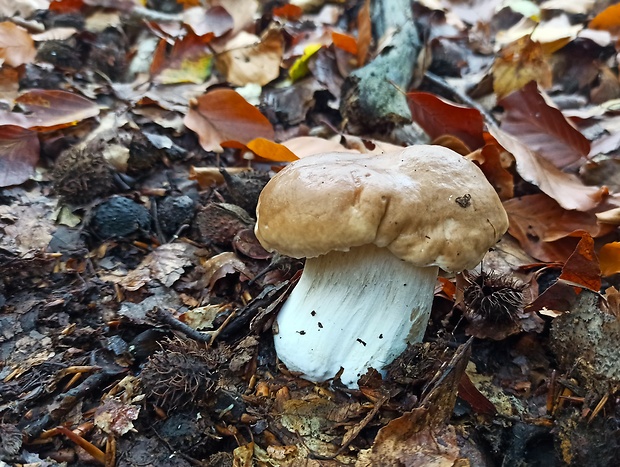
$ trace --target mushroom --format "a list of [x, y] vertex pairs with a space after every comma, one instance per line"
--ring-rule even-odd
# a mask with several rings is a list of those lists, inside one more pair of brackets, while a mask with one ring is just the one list
[[430, 314], [439, 267], [452, 273], [476, 266], [487, 250], [499, 240], [508, 228], [507, 216], [494, 189], [477, 166], [454, 151], [440, 146], [416, 145], [378, 156], [347, 153], [328, 153], [311, 156], [293, 162], [273, 177], [261, 193], [257, 209], [256, 236], [264, 248], [297, 258], [306, 257], [304, 270], [296, 286], [279, 311], [274, 328], [275, 349], [279, 358], [289, 369], [312, 381], [321, 382], [334, 377], [342, 368], [341, 381], [349, 387], [356, 387], [358, 379], [370, 368], [381, 370], [405, 350], [408, 344], [422, 341]]

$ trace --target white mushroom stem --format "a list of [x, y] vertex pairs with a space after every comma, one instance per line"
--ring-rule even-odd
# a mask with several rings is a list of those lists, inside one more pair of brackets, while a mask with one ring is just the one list
[[417, 267], [398, 258], [385, 248], [368, 245], [354, 248], [347, 252], [336, 251], [314, 258], [307, 259], [303, 273], [298, 283], [278, 314], [275, 338], [275, 346], [278, 357], [292, 371], [301, 373], [303, 377], [312, 381], [324, 381], [334, 377], [341, 368], [345, 368], [340, 380], [349, 387], [356, 387], [358, 379], [371, 367], [380, 371], [404, 351], [408, 343], [421, 342], [430, 314], [438, 271], [437, 267]]

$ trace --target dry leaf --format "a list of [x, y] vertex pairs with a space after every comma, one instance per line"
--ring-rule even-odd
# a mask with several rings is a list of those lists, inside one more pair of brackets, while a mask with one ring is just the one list
[[419, 124], [432, 139], [445, 135], [452, 135], [461, 139], [472, 151], [484, 145], [483, 133], [483, 118], [478, 110], [449, 102], [433, 94], [424, 92], [411, 92], [406, 94], [413, 121]]
[[291, 162], [299, 158], [290, 150], [286, 146], [274, 142], [264, 138], [256, 138], [246, 144], [247, 147], [258, 156], [262, 159], [278, 162]]
[[8, 21], [0, 23], [0, 66], [3, 62], [10, 66], [15, 67], [34, 61], [36, 54], [36, 50], [32, 39], [26, 30], [18, 26], [11, 22]]
[[278, 77], [284, 49], [284, 41], [281, 33], [278, 29], [272, 28], [265, 32], [259, 40], [256, 36], [243, 32], [228, 42], [226, 51], [217, 56], [216, 66], [230, 84], [237, 86], [244, 86], [251, 83], [255, 83], [264, 86]]
[[489, 141], [484, 147], [467, 155], [467, 158], [476, 162], [483, 172], [488, 180], [493, 186], [497, 192], [501, 200], [507, 200], [513, 198], [514, 194], [514, 176], [507, 170], [514, 162], [513, 157], [494, 141]]
[[197, 36], [204, 36], [210, 34], [215, 37], [219, 37], [233, 29], [234, 21], [232, 17], [224, 7], [220, 6], [214, 6], [206, 10], [202, 7], [190, 8], [184, 10], [183, 15], [183, 22], [189, 26]]
[[536, 81], [544, 90], [552, 86], [552, 71], [540, 43], [532, 40], [530, 36], [524, 36], [502, 49], [495, 61], [492, 68], [494, 90], [499, 99], [521, 88], [531, 81]]
[[117, 436], [121, 436], [135, 428], [132, 422], [138, 418], [140, 410], [140, 406], [122, 403], [120, 400], [113, 398], [107, 398], [102, 405], [98, 407], [95, 413], [94, 421], [95, 425], [106, 433]]
[[15, 125], [39, 131], [51, 131], [72, 126], [85, 119], [99, 115], [99, 108], [96, 104], [85, 98], [70, 92], [58, 90], [31, 90], [21, 95], [15, 102], [23, 109], [25, 113], [7, 112], [0, 112], [0, 125]]
[[236, 141], [242, 144], [246, 144], [255, 138], [262, 137], [273, 140], [274, 132], [273, 127], [267, 118], [262, 115], [258, 109], [250, 104], [238, 93], [229, 89], [215, 89], [199, 97], [191, 106], [184, 120], [186, 126], [198, 134], [200, 143], [204, 150], [220, 152], [223, 150], [221, 144], [230, 141]]
[[370, 13], [370, 0], [365, 0], [358, 13], [357, 19], [358, 27], [357, 50], [357, 63], [358, 67], [364, 66], [366, 59], [372, 38], [372, 27]]
[[593, 29], [600, 29], [607, 30], [613, 32], [617, 31], [620, 27], [620, 4], [617, 3], [608, 7], [593, 18], [589, 23], [589, 27]]
[[620, 273], [620, 242], [611, 242], [602, 246], [599, 253], [601, 271], [603, 276], [610, 276], [614, 274]]
[[21, 184], [30, 178], [39, 159], [40, 149], [39, 139], [36, 132], [18, 126], [8, 125], [0, 126], [0, 187]]
[[545, 193], [557, 201], [563, 208], [568, 210], [589, 211], [598, 205], [608, 194], [608, 190], [604, 187], [585, 186], [575, 175], [562, 172], [547, 160], [541, 157], [531, 150], [521, 141], [496, 127], [490, 126], [489, 131], [502, 147], [511, 153], [516, 161], [518, 173], [524, 180], [537, 186]]
[[210, 74], [210, 67], [212, 55], [207, 45], [212, 35], [199, 36], [191, 32], [184, 37], [175, 41], [172, 49], [168, 52], [168, 42], [164, 39], [160, 40], [151, 64], [150, 73], [154, 78], [154, 82], [163, 84], [192, 83], [199, 84], [205, 81]]
[[501, 128], [517, 138], [531, 149], [554, 164], [557, 168], [563, 168], [587, 156], [590, 151], [590, 143], [580, 132], [569, 123], [560, 110], [548, 103], [543, 94], [538, 88], [535, 82], [532, 81], [520, 89], [512, 93], [497, 103], [506, 110], [502, 120]]

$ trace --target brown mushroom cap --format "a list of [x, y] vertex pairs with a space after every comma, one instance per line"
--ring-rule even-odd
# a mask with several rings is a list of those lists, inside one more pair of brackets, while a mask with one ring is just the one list
[[447, 271], [460, 271], [478, 264], [485, 252], [498, 241], [508, 228], [508, 217], [494, 189], [477, 166], [454, 151], [440, 146], [419, 145], [378, 156], [346, 153], [329, 153], [306, 157], [292, 163], [272, 178], [261, 193], [257, 210], [256, 236], [266, 249], [294, 257], [316, 257], [334, 250], [347, 251], [352, 247], [372, 244], [389, 249], [394, 255], [419, 267], [438, 266]]

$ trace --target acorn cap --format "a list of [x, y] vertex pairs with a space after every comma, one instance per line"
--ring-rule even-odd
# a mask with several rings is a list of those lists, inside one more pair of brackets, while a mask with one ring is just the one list
[[417, 145], [381, 155], [364, 155], [348, 153], [328, 153], [305, 157], [292, 163], [273, 177], [261, 193], [257, 209], [256, 236], [265, 249], [293, 257], [316, 257], [335, 250], [347, 251], [352, 247], [372, 244], [387, 248], [397, 257], [419, 267], [438, 266], [447, 271], [460, 271], [477, 265], [485, 252], [501, 238], [508, 228], [508, 218], [497, 194], [477, 165], [453, 151], [441, 146]]

